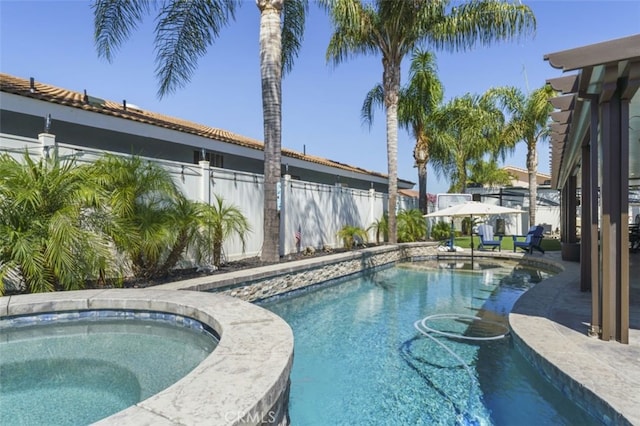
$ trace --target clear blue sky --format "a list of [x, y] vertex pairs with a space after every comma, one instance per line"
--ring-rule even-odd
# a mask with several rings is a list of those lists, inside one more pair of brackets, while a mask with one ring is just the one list
[[[87, 1], [14, 1], [0, 0], [0, 71], [77, 91], [87, 90], [90, 95], [116, 101], [126, 100], [145, 109], [224, 129], [261, 140], [263, 136], [262, 110], [259, 67], [259, 13], [254, 0], [245, 0], [234, 22], [223, 30], [219, 38], [200, 61], [198, 69], [186, 87], [162, 99], [157, 98], [158, 84], [154, 76], [153, 17], [149, 16], [145, 23], [117, 53], [113, 63], [98, 59], [93, 42], [92, 12]], [[360, 111], [365, 94], [383, 77], [380, 57], [357, 57], [336, 67], [328, 65], [325, 60], [326, 47], [331, 33], [331, 26], [324, 12], [311, 3], [303, 46], [292, 72], [285, 77], [283, 84], [283, 147], [302, 151], [305, 144], [307, 153], [385, 173], [387, 169], [384, 112], [377, 111], [373, 128], [362, 125]], [[624, 1], [523, 1], [532, 7], [538, 22], [536, 35], [522, 40], [458, 53], [437, 52], [439, 75], [444, 84], [446, 99], [468, 93], [481, 94], [491, 87], [514, 84], [526, 91], [544, 85], [545, 79], [562, 75], [542, 59], [544, 54], [640, 33], [640, 0]], [[412, 155], [414, 140], [402, 130], [399, 136], [399, 177], [417, 182]], [[428, 192], [446, 192], [448, 181], [440, 179], [430, 170], [428, 176]], [[525, 168], [525, 148], [521, 146], [504, 164]], [[547, 143], [539, 147], [539, 171], [549, 172]], [[403, 65], [403, 84], [406, 80], [407, 64]]]

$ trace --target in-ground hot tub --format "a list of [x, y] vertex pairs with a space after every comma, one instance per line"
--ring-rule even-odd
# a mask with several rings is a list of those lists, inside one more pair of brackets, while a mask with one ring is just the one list
[[[199, 323], [220, 337], [218, 344], [192, 371], [169, 387], [101, 421], [106, 424], [116, 423], [121, 424], [199, 424], [258, 424], [262, 422], [274, 424], [286, 424], [290, 373], [293, 356], [293, 335], [288, 325], [277, 316], [259, 307], [225, 296], [185, 291], [174, 291], [147, 289], [129, 289], [125, 290], [94, 290], [0, 297], [0, 319], [50, 314], [112, 311], [119, 312], [165, 313], [176, 318], [186, 318]], [[120, 378], [130, 391], [122, 394], [132, 400], [136, 398], [138, 378], [127, 369], [111, 365], [107, 359], [90, 361], [74, 373], [81, 379], [85, 373], [90, 375], [91, 370], [107, 372], [104, 376], [113, 380]], [[0, 344], [7, 344], [9, 332], [1, 330]], [[41, 349], [46, 350], [46, 340]], [[28, 362], [25, 360], [12, 360], [16, 362]]]

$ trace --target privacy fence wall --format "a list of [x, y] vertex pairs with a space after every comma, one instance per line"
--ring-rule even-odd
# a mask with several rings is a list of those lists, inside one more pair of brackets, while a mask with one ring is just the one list
[[[388, 195], [372, 190], [353, 189], [339, 185], [329, 185], [292, 179], [290, 175], [284, 175], [279, 185], [280, 233], [280, 255], [287, 255], [309, 247], [317, 249], [342, 247], [342, 242], [337, 236], [338, 230], [347, 225], [359, 227], [366, 229], [382, 217], [387, 208]], [[188, 199], [213, 204], [217, 196], [223, 198], [226, 203], [235, 205], [247, 217], [252, 229], [243, 253], [241, 242], [233, 238], [225, 242], [223, 249], [227, 260], [260, 255], [263, 238], [263, 175], [210, 167], [209, 161], [202, 161], [198, 164], [174, 162], [142, 157], [148, 161], [160, 164], [169, 171], [182, 191]], [[27, 150], [34, 160], [42, 156], [52, 156], [55, 151], [60, 159], [75, 159], [78, 164], [93, 162], [105, 154], [123, 155], [115, 152], [92, 150], [84, 147], [57, 142], [54, 135], [42, 134], [36, 139], [0, 133], [0, 152], [7, 152], [19, 159]], [[397, 210], [417, 208], [417, 199], [399, 196]], [[375, 239], [374, 231], [369, 231], [370, 239]]]

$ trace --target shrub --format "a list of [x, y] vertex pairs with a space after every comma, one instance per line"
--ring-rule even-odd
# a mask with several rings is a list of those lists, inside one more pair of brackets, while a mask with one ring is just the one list
[[398, 239], [399, 242], [412, 242], [424, 240], [426, 236], [427, 228], [426, 221], [421, 211], [417, 209], [412, 209], [410, 210], [403, 210], [398, 213], [397, 217]]
[[354, 245], [360, 240], [363, 242], [367, 242], [367, 234], [365, 230], [361, 228], [347, 225], [342, 228], [338, 233], [338, 237], [343, 240], [343, 245], [347, 250], [351, 250]]
[[434, 240], [444, 240], [450, 238], [451, 232], [451, 224], [443, 221], [438, 221], [433, 227], [431, 231], [431, 238]]
[[374, 230], [376, 237], [376, 244], [380, 244], [380, 238], [384, 242], [388, 241], [388, 216], [385, 212], [382, 217], [374, 222], [367, 230]]

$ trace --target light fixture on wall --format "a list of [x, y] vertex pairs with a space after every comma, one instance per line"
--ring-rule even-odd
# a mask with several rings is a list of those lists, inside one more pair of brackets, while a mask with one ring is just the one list
[[49, 114], [45, 117], [44, 122], [45, 120], [44, 129], [44, 133], [49, 133], [51, 129], [51, 125], [52, 121], [51, 118], [51, 114]]

